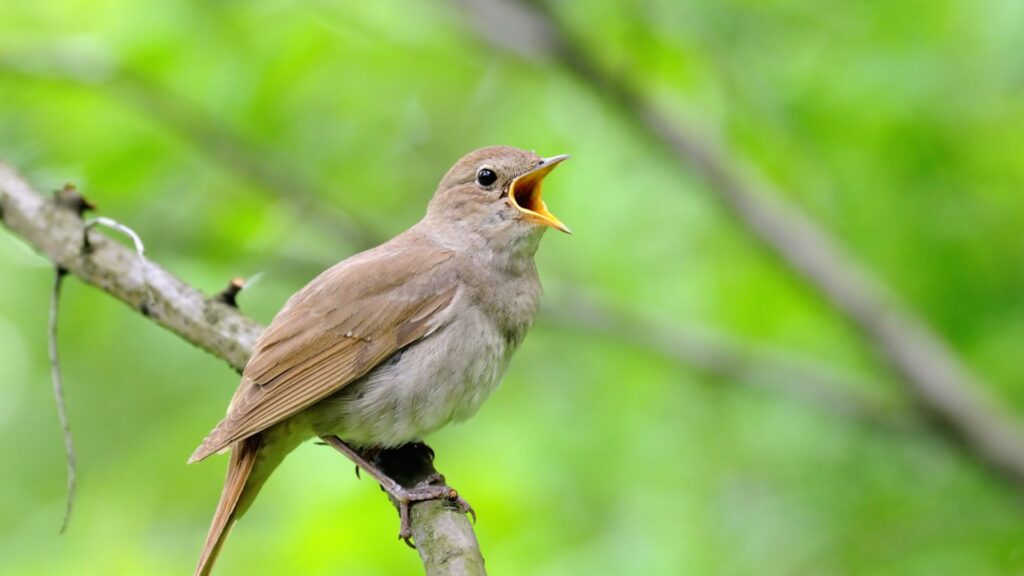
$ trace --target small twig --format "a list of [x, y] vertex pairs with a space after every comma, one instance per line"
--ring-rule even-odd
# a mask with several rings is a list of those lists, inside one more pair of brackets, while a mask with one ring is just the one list
[[138, 259], [141, 278], [144, 288], [144, 299], [139, 305], [140, 311], [146, 316], [150, 315], [151, 305], [154, 300], [153, 293], [147, 274], [148, 265], [145, 255], [144, 245], [138, 234], [132, 229], [110, 218], [101, 216], [87, 220], [84, 225], [83, 236], [83, 248], [88, 251], [90, 247], [88, 236], [89, 230], [99, 225], [114, 229], [130, 237], [133, 242]]
[[65, 511], [59, 533], [64, 533], [67, 527], [72, 513], [76, 484], [76, 459], [74, 445], [67, 414], [59, 361], [57, 334], [59, 302], [63, 279], [67, 273], [66, 269], [56, 266], [53, 287], [51, 295], [48, 330], [49, 350], [52, 384], [59, 418], [64, 439], [67, 464], [67, 490]]
[[248, 278], [237, 277], [230, 280], [228, 284], [223, 290], [212, 297], [213, 300], [223, 303], [233, 308], [238, 309], [237, 297], [243, 289], [249, 288], [257, 283], [262, 277], [262, 271]]
[[227, 286], [220, 292], [213, 296], [214, 300], [221, 302], [233, 308], [238, 308], [237, 299], [238, 295], [245, 286], [246, 282], [244, 278], [237, 277], [230, 280]]
[[84, 197], [77, 189], [75, 185], [69, 183], [64, 185], [61, 189], [54, 192], [54, 197], [57, 204], [72, 210], [81, 218], [86, 211], [95, 211], [97, 206]]
[[[59, 533], [63, 534], [66, 530], [72, 513], [76, 488], [77, 462], [72, 434], [68, 418], [60, 368], [58, 344], [58, 325], [60, 296], [64, 278], [69, 272], [58, 264], [55, 268], [54, 282], [51, 296], [48, 327], [48, 343], [52, 385], [65, 446], [67, 471], [66, 506]], [[54, 192], [54, 199], [57, 204], [73, 211], [80, 217], [87, 211], [95, 210], [96, 206], [79, 193], [74, 185], [69, 183]]]
[[[57, 340], [57, 330], [60, 294], [63, 280], [68, 271], [58, 265], [55, 269], [55, 279], [51, 296], [49, 322], [49, 353], [53, 388], [65, 444], [67, 464], [67, 500], [60, 533], [64, 533], [68, 525], [73, 508], [76, 483], [76, 473], [77, 463], [72, 435], [67, 414], [60, 368]], [[103, 217], [96, 217], [85, 222], [83, 230], [83, 248], [89, 251], [88, 231], [95, 226], [100, 225], [115, 229], [129, 236], [133, 241], [139, 261], [140, 271], [145, 289], [145, 299], [140, 305], [140, 310], [147, 316], [152, 295], [146, 273], [146, 262], [142, 240], [134, 230], [109, 218]], [[72, 209], [80, 216], [87, 210], [96, 209], [72, 185], [68, 184], [55, 194], [57, 203]]]

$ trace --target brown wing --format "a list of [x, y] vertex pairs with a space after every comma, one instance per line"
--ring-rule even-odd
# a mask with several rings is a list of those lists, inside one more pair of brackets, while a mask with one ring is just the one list
[[190, 461], [196, 461], [285, 419], [333, 393], [365, 374], [396, 351], [429, 334], [436, 326], [436, 315], [451, 303], [457, 287], [454, 277], [442, 264], [452, 257], [450, 252], [412, 248], [404, 250], [386, 245], [345, 261], [328, 270], [292, 297], [258, 340], [225, 417], [194, 453]]

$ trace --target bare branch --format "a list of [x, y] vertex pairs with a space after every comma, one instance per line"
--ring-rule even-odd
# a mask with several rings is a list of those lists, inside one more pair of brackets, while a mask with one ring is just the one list
[[198, 291], [158, 266], [149, 266], [147, 283], [138, 275], [138, 253], [102, 236], [90, 238], [90, 250], [83, 250], [84, 223], [75, 212], [57, 206], [35, 192], [12, 168], [0, 163], [0, 203], [2, 207], [4, 224], [54, 263], [88, 283], [101, 289], [141, 312], [148, 296], [150, 300], [144, 310], [153, 321], [195, 345], [225, 360], [238, 371], [243, 368], [252, 346], [262, 327], [224, 304], [209, 301]]
[[[1024, 431], [1016, 418], [988, 396], [987, 386], [960, 361], [950, 346], [921, 319], [897, 300], [881, 282], [846, 253], [830, 235], [797, 207], [784, 202], [780, 193], [756, 177], [753, 168], [663, 113], [630, 85], [601, 68], [544, 1], [521, 0], [458, 0], [473, 18], [493, 18], [495, 14], [506, 14], [503, 26], [474, 27], [488, 32], [485, 39], [503, 46], [525, 37], [542, 39], [533, 44], [544, 48], [543, 56], [555, 60], [588, 87], [614, 104], [643, 134], [704, 179], [708, 190], [768, 249], [826, 299], [856, 327], [879, 354], [900, 375], [922, 411], [988, 463], [1017, 482], [1024, 483]], [[512, 10], [516, 18], [506, 16]]]
[[224, 289], [213, 297], [214, 300], [224, 303], [233, 308], [238, 308], [237, 298], [240, 293], [246, 286], [246, 282], [244, 278], [237, 277], [232, 279]]
[[[39, 195], [9, 166], [0, 163], [0, 217], [6, 227], [58, 267], [107, 292], [189, 342], [223, 360], [237, 370], [243, 368], [262, 327], [227, 304], [210, 299], [152, 262], [145, 263], [145, 276], [136, 272], [143, 252], [140, 241], [133, 250], [101, 236], [90, 238], [88, 250], [83, 249], [83, 239], [88, 226], [74, 209]], [[413, 530], [427, 574], [482, 574], [483, 569], [481, 557], [472, 527], [463, 513], [427, 502], [414, 504], [412, 508]], [[436, 472], [432, 466], [410, 466], [420, 480], [429, 480]], [[454, 568], [464, 564], [476, 567], [476, 571], [456, 572]], [[56, 365], [56, 347], [50, 348]], [[58, 376], [54, 381], [57, 388], [60, 381]], [[75, 478], [69, 473], [69, 485]], [[50, 320], [55, 323], [55, 311]]]

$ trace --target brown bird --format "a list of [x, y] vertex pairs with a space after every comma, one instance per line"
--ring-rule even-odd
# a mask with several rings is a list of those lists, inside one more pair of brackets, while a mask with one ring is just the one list
[[319, 435], [347, 454], [401, 504], [401, 537], [409, 538], [408, 503], [447, 496], [451, 490], [436, 486], [404, 489], [360, 457], [356, 449], [391, 448], [414, 442], [449, 423], [470, 418], [501, 379], [513, 353], [522, 342], [538, 308], [541, 289], [533, 257], [547, 226], [571, 233], [547, 208], [541, 197], [542, 179], [568, 155], [546, 158], [512, 147], [487, 147], [464, 156], [443, 177], [421, 221], [384, 244], [351, 257], [331, 267], [290, 298], [258, 340], [224, 418], [190, 457], [190, 464], [229, 448], [231, 452], [226, 481], [195, 574], [207, 575], [232, 525], [248, 509], [260, 488], [286, 455], [306, 439]]

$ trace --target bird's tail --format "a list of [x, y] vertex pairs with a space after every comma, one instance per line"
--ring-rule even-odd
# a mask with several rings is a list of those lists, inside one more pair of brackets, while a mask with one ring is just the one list
[[[200, 559], [195, 571], [195, 576], [208, 576], [215, 560], [236, 518], [245, 510], [238, 507], [244, 492], [258, 490], [262, 482], [246, 487], [258, 457], [262, 442], [259, 433], [238, 442], [232, 447], [229, 465], [223, 491], [210, 527]], [[247, 503], [252, 501], [252, 494], [246, 494]]]

